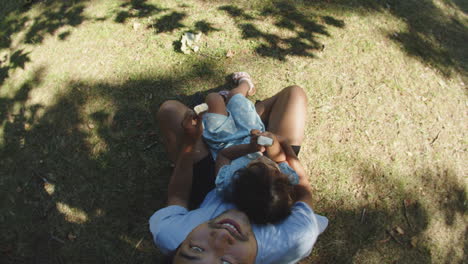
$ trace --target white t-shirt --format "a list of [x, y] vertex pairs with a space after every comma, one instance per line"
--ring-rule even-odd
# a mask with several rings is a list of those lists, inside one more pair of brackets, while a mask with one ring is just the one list
[[[256, 259], [256, 263], [269, 264], [280, 264], [295, 263], [301, 259], [309, 255], [317, 238], [326, 228], [328, 224], [328, 218], [315, 214], [307, 204], [302, 202], [296, 202], [292, 209], [292, 214], [282, 221], [276, 224], [258, 225], [251, 225], [257, 242], [258, 248]], [[204, 201], [198, 209], [190, 211], [183, 207], [179, 206], [170, 206], [160, 209], [152, 215], [149, 221], [150, 227], [156, 246], [165, 254], [176, 250], [194, 228], [203, 223], [216, 217], [227, 210], [235, 208], [233, 204], [223, 202], [222, 198], [213, 190], [206, 196]]]

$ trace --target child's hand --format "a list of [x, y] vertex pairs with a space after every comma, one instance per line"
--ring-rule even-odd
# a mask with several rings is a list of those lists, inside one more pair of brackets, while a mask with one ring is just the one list
[[269, 158], [274, 161], [278, 163], [286, 161], [286, 156], [281, 144], [281, 143], [284, 139], [284, 138], [267, 131], [263, 133], [262, 132], [262, 136], [265, 136], [273, 139], [273, 145], [271, 146], [266, 147], [266, 153]]
[[258, 130], [254, 129], [255, 130], [251, 130], [251, 134], [250, 147], [253, 153], [254, 152], [265, 152], [266, 149], [265, 146], [259, 145], [257, 142], [259, 136], [263, 134]]
[[195, 114], [195, 112], [191, 110], [188, 110], [185, 114], [184, 118], [181, 124], [182, 127], [184, 131], [184, 140], [186, 144], [190, 145], [194, 145], [201, 136], [203, 132], [201, 118]]
[[[278, 163], [286, 161], [286, 156], [284, 152], [280, 143], [284, 138], [267, 131], [263, 132], [263, 133], [258, 130], [252, 130], [251, 133], [251, 140], [250, 144], [253, 149], [257, 149], [256, 151], [266, 152], [266, 155], [272, 160]], [[262, 146], [257, 144], [257, 140], [259, 136], [264, 136], [273, 139], [273, 145], [269, 146]]]

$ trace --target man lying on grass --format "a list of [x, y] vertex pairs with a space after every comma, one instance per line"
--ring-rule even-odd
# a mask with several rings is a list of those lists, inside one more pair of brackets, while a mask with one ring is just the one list
[[[261, 225], [252, 224], [246, 214], [236, 209], [233, 204], [225, 202], [214, 190], [214, 162], [206, 146], [201, 139], [202, 127], [199, 118], [184, 105], [176, 101], [167, 101], [160, 108], [157, 117], [170, 159], [176, 163], [168, 188], [168, 206], [156, 212], [150, 219], [150, 228], [156, 244], [163, 252], [172, 256], [172, 263], [295, 263], [309, 254], [319, 234], [324, 231], [328, 223], [327, 218], [314, 214], [311, 208], [312, 198], [309, 181], [292, 147], [284, 149], [291, 167], [296, 171], [300, 178], [296, 193], [297, 202], [293, 206], [291, 213], [286, 219], [275, 224]], [[268, 130], [287, 139], [298, 150], [303, 137], [306, 106], [307, 102], [304, 91], [295, 85], [284, 89], [278, 94], [255, 105], [257, 111]], [[240, 82], [239, 86], [248, 84]]]

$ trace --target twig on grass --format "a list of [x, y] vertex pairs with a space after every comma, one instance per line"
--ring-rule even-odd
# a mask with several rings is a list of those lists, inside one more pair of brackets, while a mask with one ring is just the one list
[[407, 206], [406, 202], [407, 204], [406, 200], [403, 200], [404, 210], [404, 215], [409, 227], [411, 228], [409, 229], [413, 229], [412, 225], [409, 219], [407, 212]]
[[144, 238], [142, 237], [139, 241], [135, 246], [135, 249], [139, 249], [138, 248], [142, 242]]
[[146, 151], [150, 149], [155, 146], [158, 142], [159, 141], [155, 141], [145, 147], [143, 150], [144, 151]]
[[360, 222], [363, 223], [364, 221], [365, 216], [366, 212], [366, 208], [365, 208], [362, 210]]
[[52, 239], [60, 243], [65, 244], [65, 242], [61, 239], [51, 234], [51, 239]]
[[389, 235], [390, 235], [392, 239], [396, 241], [396, 242], [402, 246], [404, 246], [404, 244], [398, 239], [394, 236], [391, 230], [386, 230]]
[[202, 53], [198, 53], [198, 55], [199, 55], [213, 59], [220, 59], [217, 57], [213, 56], [209, 54]]
[[387, 238], [385, 239], [377, 241], [380, 243], [386, 243], [392, 238]]
[[435, 137], [434, 137], [430, 143], [430, 145], [434, 145], [433, 144], [438, 138], [441, 132], [440, 130]]
[[360, 91], [358, 91], [355, 95], [351, 97], [351, 100], [353, 100], [356, 96], [360, 94]]
[[140, 245], [144, 239], [144, 237], [142, 237], [135, 246], [135, 247], [132, 253], [132, 258], [133, 256]]
[[38, 177], [40, 179], [45, 183], [49, 183], [49, 181], [44, 177], [40, 175], [39, 174], [37, 171], [33, 170], [32, 173], [33, 171], [34, 176]]

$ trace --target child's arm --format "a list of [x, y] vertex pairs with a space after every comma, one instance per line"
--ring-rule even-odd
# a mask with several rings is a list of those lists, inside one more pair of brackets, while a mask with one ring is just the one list
[[243, 144], [232, 146], [229, 147], [224, 149], [219, 152], [216, 159], [215, 170], [216, 175], [217, 175], [220, 168], [225, 165], [230, 165], [231, 161], [246, 155], [254, 152], [261, 151], [261, 149], [255, 144], [251, 143], [249, 144]]
[[217, 175], [220, 168], [225, 165], [230, 165], [231, 161], [251, 153], [258, 152], [265, 152], [265, 147], [257, 144], [257, 140], [261, 133], [259, 130], [251, 130], [251, 139], [249, 144], [242, 144], [229, 147], [224, 149], [219, 152], [216, 161], [215, 167], [215, 171], [216, 175]]

